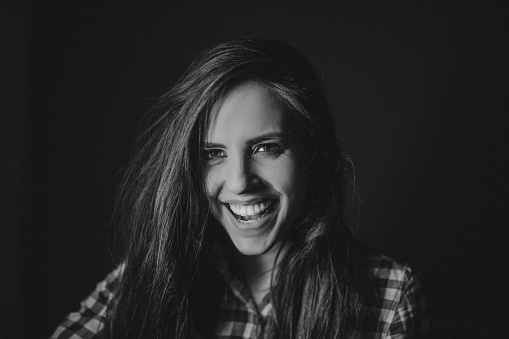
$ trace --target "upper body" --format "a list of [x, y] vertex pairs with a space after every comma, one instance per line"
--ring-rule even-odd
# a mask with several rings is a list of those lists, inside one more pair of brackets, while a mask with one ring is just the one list
[[[375, 301], [365, 307], [373, 313], [372, 321], [366, 323], [364, 327], [358, 329], [351, 334], [350, 338], [427, 338], [429, 334], [429, 321], [424, 297], [418, 274], [409, 266], [398, 263], [386, 256], [371, 256], [370, 261], [372, 278], [377, 290], [377, 296]], [[221, 275], [225, 286], [221, 293], [220, 313], [215, 330], [215, 338], [241, 338], [249, 339], [258, 338], [272, 310], [272, 304], [270, 300], [270, 292], [266, 291], [261, 302], [256, 302], [251, 291], [243, 281], [235, 277], [225, 261], [220, 258], [215, 262], [215, 267]], [[105, 280], [98, 283], [96, 289], [86, 298], [82, 301], [80, 310], [69, 314], [52, 335], [51, 339], [83, 339], [102, 338], [105, 325], [107, 321], [107, 308], [113, 298], [115, 288], [122, 276], [123, 267], [119, 267], [108, 275]]]
[[339, 147], [330, 110], [320, 81], [309, 62], [293, 47], [283, 42], [263, 39], [242, 39], [215, 46], [196, 59], [175, 86], [158, 100], [151, 112], [121, 186], [115, 212], [118, 256], [117, 263], [123, 268], [112, 273], [84, 303], [80, 313], [70, 315], [68, 321], [54, 333], [57, 337], [80, 331], [91, 334], [99, 332], [110, 338], [188, 338], [218, 336], [238, 338], [260, 337], [273, 339], [340, 338], [358, 336], [402, 337], [416, 335], [425, 329], [425, 306], [414, 271], [389, 259], [368, 255], [349, 227], [344, 214], [344, 194], [348, 181], [346, 168], [349, 158]]

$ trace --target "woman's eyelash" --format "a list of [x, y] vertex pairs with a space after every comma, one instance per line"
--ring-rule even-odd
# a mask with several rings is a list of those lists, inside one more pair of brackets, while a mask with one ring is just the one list
[[257, 146], [254, 151], [256, 153], [265, 153], [269, 155], [273, 155], [276, 156], [281, 154], [284, 152], [284, 148], [282, 145], [275, 143], [265, 143], [267, 144], [262, 144]]
[[[285, 150], [283, 146], [277, 143], [267, 143], [258, 145], [254, 149], [253, 154], [260, 154], [274, 156], [278, 156], [282, 154]], [[212, 160], [219, 159], [227, 157], [227, 154], [225, 150], [217, 148], [213, 148], [209, 149], [204, 149], [202, 154], [204, 160]]]
[[205, 160], [209, 160], [221, 158], [226, 157], [226, 153], [224, 150], [220, 149], [205, 149], [203, 152], [203, 157]]

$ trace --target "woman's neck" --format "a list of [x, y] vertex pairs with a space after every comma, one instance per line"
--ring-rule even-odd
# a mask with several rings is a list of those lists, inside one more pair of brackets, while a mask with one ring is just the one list
[[287, 243], [280, 251], [281, 243], [277, 243], [267, 252], [263, 254], [249, 256], [238, 253], [235, 255], [233, 264], [235, 272], [242, 277], [250, 289], [253, 297], [256, 303], [260, 304], [263, 298], [269, 290], [271, 285], [272, 275], [277, 273], [277, 267], [286, 254], [288, 247]]

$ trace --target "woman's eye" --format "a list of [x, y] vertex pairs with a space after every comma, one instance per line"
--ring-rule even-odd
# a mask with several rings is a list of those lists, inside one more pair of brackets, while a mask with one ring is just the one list
[[284, 153], [284, 149], [281, 145], [274, 143], [270, 143], [268, 144], [264, 144], [260, 145], [255, 148], [255, 153], [263, 153], [267, 155], [276, 156], [278, 156]]
[[224, 150], [220, 149], [207, 149], [203, 151], [203, 158], [206, 160], [213, 160], [222, 158], [226, 157], [226, 153]]

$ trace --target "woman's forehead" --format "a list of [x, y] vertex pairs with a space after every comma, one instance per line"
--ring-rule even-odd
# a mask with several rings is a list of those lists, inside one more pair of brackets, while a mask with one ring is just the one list
[[236, 87], [230, 91], [214, 104], [206, 129], [206, 142], [213, 141], [235, 136], [240, 137], [252, 137], [262, 133], [283, 133], [286, 129], [285, 116], [286, 116], [284, 108], [274, 96], [268, 87], [259, 83], [249, 82]]

